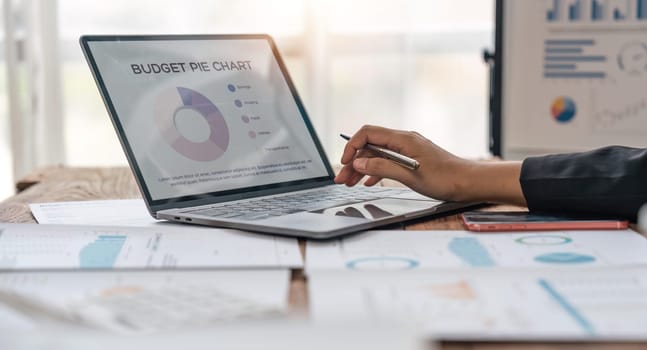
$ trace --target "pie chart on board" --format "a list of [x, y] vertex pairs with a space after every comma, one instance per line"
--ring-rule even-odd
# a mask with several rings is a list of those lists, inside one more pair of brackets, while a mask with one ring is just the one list
[[[158, 96], [155, 106], [155, 121], [163, 139], [178, 153], [190, 159], [198, 161], [212, 161], [221, 157], [227, 150], [229, 143], [229, 131], [224, 117], [217, 107], [207, 97], [192, 89], [181, 87], [176, 87], [163, 92]], [[188, 125], [201, 132], [204, 125], [208, 125], [208, 137], [201, 141], [192, 140], [183, 135], [178, 128], [178, 115], [188, 110], [197, 113], [204, 119], [204, 123], [197, 123], [193, 126]]]
[[576, 104], [572, 99], [568, 97], [560, 96], [553, 100], [551, 107], [551, 114], [556, 121], [560, 123], [567, 123], [571, 121], [575, 117], [576, 113]]

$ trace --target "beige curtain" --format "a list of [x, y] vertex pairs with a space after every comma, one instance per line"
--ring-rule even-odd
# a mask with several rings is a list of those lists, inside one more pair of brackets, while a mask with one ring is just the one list
[[61, 71], [58, 47], [57, 0], [3, 0], [5, 43], [9, 108], [9, 118], [14, 179], [24, 176], [34, 169], [43, 166], [64, 162], [64, 139]]

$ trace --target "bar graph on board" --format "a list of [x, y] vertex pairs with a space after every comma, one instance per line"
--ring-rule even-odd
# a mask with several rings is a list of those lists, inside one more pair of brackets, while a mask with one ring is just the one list
[[599, 21], [604, 19], [605, 9], [607, 5], [606, 3], [602, 3], [602, 1], [600, 0], [591, 0], [591, 19], [594, 21]]
[[544, 78], [551, 79], [571, 78], [598, 79], [602, 79], [607, 76], [604, 66], [608, 59], [607, 55], [596, 52], [596, 40], [592, 38], [581, 38], [565, 39], [548, 39], [544, 40], [544, 61], [543, 72]]
[[547, 23], [574, 23], [627, 22], [644, 21], [647, 25], [647, 0], [547, 0], [547, 5], [545, 18]]
[[581, 18], [582, 8], [582, 4], [581, 0], [578, 0], [574, 3], [569, 5], [569, 20], [573, 21], [577, 21]]

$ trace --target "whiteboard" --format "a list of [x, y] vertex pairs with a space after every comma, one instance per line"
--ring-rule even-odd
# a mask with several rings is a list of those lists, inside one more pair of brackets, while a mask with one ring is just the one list
[[636, 147], [647, 147], [647, 0], [499, 0], [498, 5], [497, 32], [497, 65], [499, 65], [497, 91], [500, 95], [500, 144], [502, 157], [513, 159], [538, 154], [587, 150], [607, 145], [619, 144]]

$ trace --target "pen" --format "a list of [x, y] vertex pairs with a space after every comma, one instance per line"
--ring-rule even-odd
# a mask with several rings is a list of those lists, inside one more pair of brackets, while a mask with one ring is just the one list
[[[364, 147], [364, 148], [375, 152], [380, 155], [388, 159], [393, 161], [398, 164], [412, 170], [415, 170], [419, 168], [420, 163], [416, 160], [393, 151], [368, 143]], [[348, 141], [350, 138], [349, 136], [344, 134], [340, 134], [341, 137]]]

